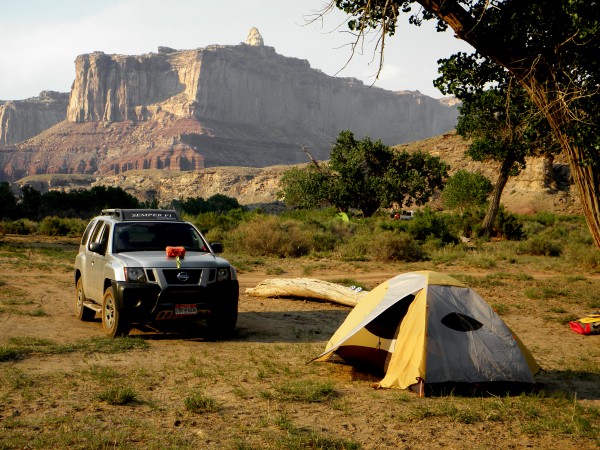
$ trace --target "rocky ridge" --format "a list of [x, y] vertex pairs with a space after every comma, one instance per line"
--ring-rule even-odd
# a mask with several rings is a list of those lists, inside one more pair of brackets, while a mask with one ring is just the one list
[[[167, 205], [173, 199], [183, 199], [193, 197], [207, 198], [215, 194], [223, 194], [235, 198], [242, 204], [250, 206], [272, 204], [278, 201], [279, 181], [283, 172], [292, 166], [286, 165], [259, 168], [245, 167], [212, 167], [194, 171], [134, 170], [111, 176], [85, 175], [36, 175], [19, 180], [19, 185], [29, 185], [40, 191], [51, 189], [64, 190], [88, 188], [92, 186], [119, 186], [135, 197], [144, 200], [158, 200], [160, 204]], [[518, 176], [510, 179], [503, 193], [502, 202], [509, 211], [524, 214], [546, 211], [564, 214], [581, 214], [581, 205], [570, 180], [568, 163], [557, 156], [556, 160], [533, 158], [527, 161], [527, 168]], [[451, 174], [460, 169], [479, 171], [495, 182], [496, 171], [494, 164], [483, 164], [472, 161], [464, 156], [467, 143], [454, 133], [451, 133], [395, 147], [411, 151], [424, 151], [439, 157], [451, 166]]]

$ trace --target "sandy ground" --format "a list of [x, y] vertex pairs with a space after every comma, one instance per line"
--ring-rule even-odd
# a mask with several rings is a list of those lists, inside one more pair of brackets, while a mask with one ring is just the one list
[[[376, 391], [369, 386], [377, 379], [348, 367], [328, 364], [305, 365], [306, 361], [320, 352], [331, 335], [348, 314], [350, 308], [328, 303], [302, 300], [253, 298], [244, 293], [268, 277], [269, 266], [239, 273], [241, 295], [236, 336], [227, 342], [209, 342], [193, 327], [176, 330], [133, 329], [132, 333], [145, 339], [150, 345], [148, 350], [116, 354], [85, 354], [33, 355], [17, 362], [0, 363], [0, 370], [17, 369], [39, 380], [46, 374], [64, 374], [65, 380], [98, 365], [130, 371], [137, 366], [167, 379], [170, 373], [165, 366], [187, 365], [191, 359], [204, 361], [207, 368], [217, 363], [234, 365], [247, 358], [258, 360], [260, 352], [276, 355], [279, 369], [271, 369], [277, 374], [291, 378], [306, 371], [317, 377], [327, 376], [334, 380], [341, 397], [334, 408], [326, 404], [290, 405], [267, 401], [256, 393], [265, 387], [265, 380], [244, 365], [232, 388], [224, 380], [203, 386], [226, 406], [228, 414], [204, 415], [190, 422], [177, 408], [161, 410], [160, 418], [154, 418], [152, 410], [148, 412], [150, 419], [172, 431], [181, 422], [199, 435], [197, 448], [220, 448], [231, 446], [222, 430], [235, 425], [237, 432], [247, 431], [246, 442], [253, 443], [251, 436], [260, 414], [285, 414], [297, 424], [342, 439], [350, 439], [365, 448], [595, 448], [600, 439], [582, 439], [564, 434], [540, 433], [528, 434], [512, 428], [514, 423], [486, 421], [473, 424], [431, 420], [404, 419], [400, 404], [404, 398], [396, 391]], [[544, 371], [537, 378], [545, 386], [561, 386], [567, 393], [576, 394], [577, 402], [586, 407], [600, 408], [599, 338], [576, 335], [563, 324], [544, 320], [545, 312], [525, 303], [522, 293], [523, 286], [485, 287], [476, 289], [485, 297], [509, 306], [509, 312], [502, 317], [532, 351]], [[3, 259], [0, 265], [0, 299], [6, 303], [11, 298], [27, 298], [47, 314], [37, 316], [0, 312], [0, 347], [15, 337], [41, 338], [62, 344], [104, 335], [99, 318], [92, 323], [77, 321], [72, 312], [74, 297], [73, 274], [68, 264], [52, 269], [46, 259], [33, 255], [30, 261]], [[16, 414], [26, 417], [63, 408], [69, 414], [90, 414], [86, 409], [76, 413], [62, 398], [68, 394], [56, 392], [32, 405], [26, 396], [6, 395], [0, 399], [0, 424]], [[364, 267], [341, 263], [317, 265], [309, 276], [328, 281], [351, 278], [373, 287], [403, 270], [397, 265], [367, 271]], [[282, 277], [306, 276], [299, 264], [293, 261], [280, 261]], [[576, 359], [585, 359], [593, 369], [564, 373], [562, 366], [572, 367]], [[165, 400], [170, 396], [154, 385], [148, 395]], [[256, 437], [255, 449], [266, 445], [262, 438]], [[585, 307], [573, 307], [576, 314], [585, 313]], [[487, 272], [481, 271], [473, 276], [483, 276]], [[409, 402], [422, 400], [409, 397]]]

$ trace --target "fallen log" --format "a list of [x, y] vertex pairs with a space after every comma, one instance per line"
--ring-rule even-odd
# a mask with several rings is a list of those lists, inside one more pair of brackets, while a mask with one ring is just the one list
[[303, 278], [284, 279], [280, 278], [274, 278], [272, 279], [266, 279], [253, 288], [248, 288], [244, 291], [249, 295], [257, 297], [272, 297], [270, 298], [282, 297], [305, 298], [331, 302], [347, 306], [354, 307], [366, 292], [353, 289], [333, 283], [315, 279]]

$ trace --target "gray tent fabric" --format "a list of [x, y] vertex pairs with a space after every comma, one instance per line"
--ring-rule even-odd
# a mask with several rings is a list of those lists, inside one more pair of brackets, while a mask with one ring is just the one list
[[[499, 318], [489, 305], [473, 290], [452, 286], [440, 286], [436, 289], [428, 289], [428, 336], [426, 353], [427, 365], [427, 383], [456, 382], [464, 382], [468, 383], [506, 381], [534, 383], [533, 376], [510, 330]], [[444, 317], [457, 312], [465, 316], [474, 318], [483, 325], [477, 330], [456, 331], [443, 323]]]

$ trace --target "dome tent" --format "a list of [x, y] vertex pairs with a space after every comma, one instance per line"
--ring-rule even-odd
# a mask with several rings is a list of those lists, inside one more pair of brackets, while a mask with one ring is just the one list
[[478, 385], [483, 384], [533, 386], [534, 376], [540, 369], [530, 352], [478, 293], [452, 277], [432, 271], [420, 271], [401, 274], [386, 281], [362, 298], [328, 342], [324, 352], [312, 360], [340, 362], [373, 368], [385, 374], [378, 386], [384, 388], [418, 389], [421, 394], [426, 387], [463, 384]]

